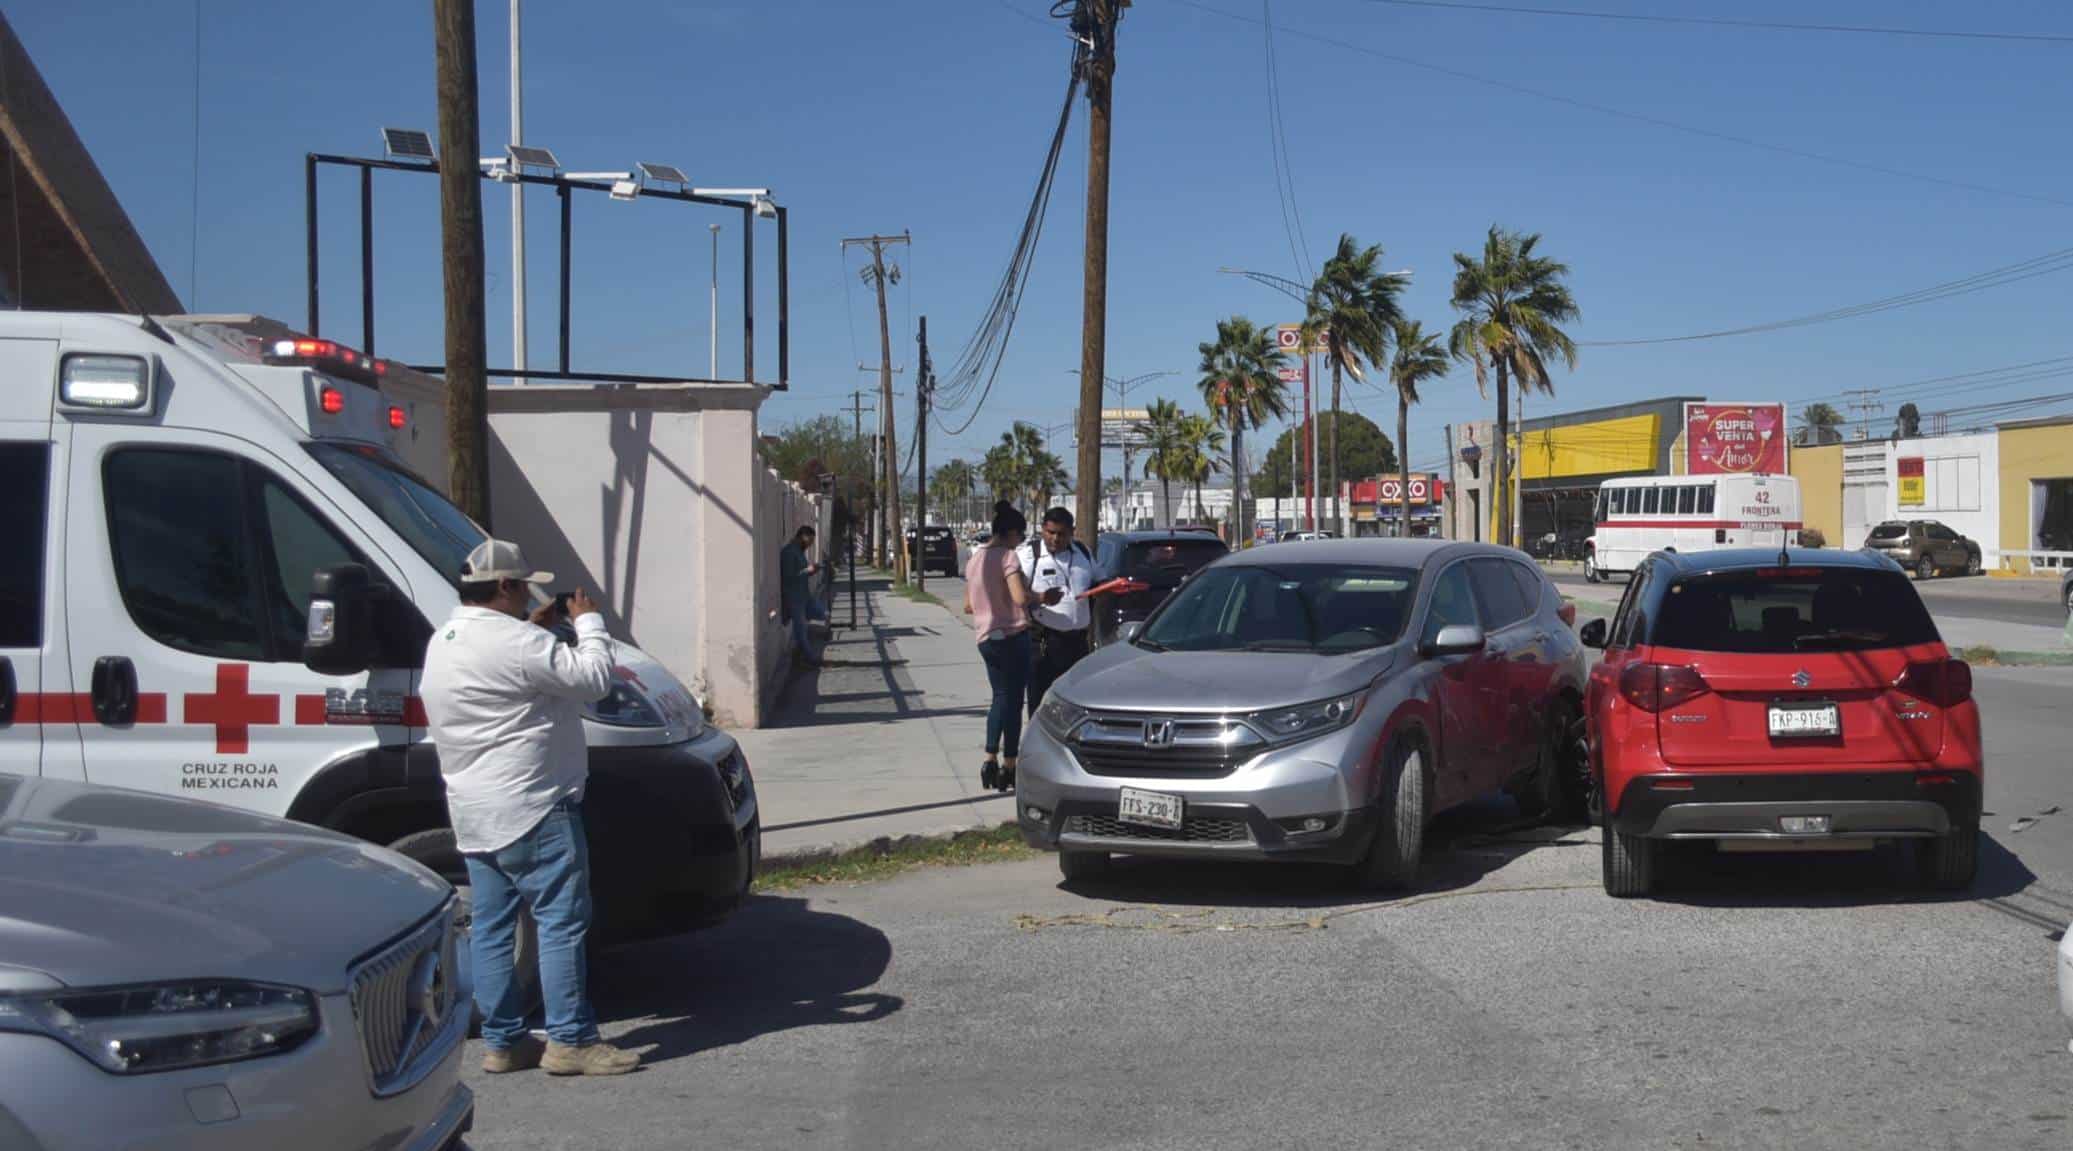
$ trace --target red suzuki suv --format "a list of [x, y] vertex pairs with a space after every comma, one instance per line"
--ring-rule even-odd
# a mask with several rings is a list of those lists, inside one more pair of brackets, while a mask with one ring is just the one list
[[1891, 559], [1859, 552], [1737, 549], [1691, 554], [1655, 553], [1637, 569], [1612, 622], [1592, 620], [1579, 631], [1582, 643], [1605, 651], [1590, 677], [1586, 710], [1591, 771], [1604, 818], [1603, 881], [1607, 893], [1625, 898], [1648, 893], [1657, 878], [1662, 840], [1711, 840], [1722, 850], [1822, 850], [1911, 838], [1924, 884], [1949, 891], [1967, 888], [1975, 872], [1983, 770], [1980, 722], [1969, 665], [1950, 655], [1912, 584]]

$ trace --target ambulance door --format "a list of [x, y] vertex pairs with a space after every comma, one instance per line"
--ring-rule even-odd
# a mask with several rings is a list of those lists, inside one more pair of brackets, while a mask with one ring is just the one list
[[317, 675], [300, 662], [312, 576], [317, 568], [356, 561], [409, 598], [393, 564], [323, 494], [258, 446], [232, 437], [184, 429], [142, 429], [82, 421], [71, 428], [70, 494], [75, 510], [67, 544], [73, 689], [90, 703], [79, 724], [86, 776], [91, 781], [216, 801], [276, 815], [284, 814], [306, 780], [331, 763], [406, 743], [409, 694], [426, 635], [390, 634], [402, 656], [376, 671], [341, 677]]
[[[0, 529], [8, 537], [0, 549], [0, 772], [34, 776], [41, 772], [46, 723], [57, 723], [51, 738], [62, 748], [72, 741], [63, 662], [49, 659], [53, 646], [62, 654], [61, 584], [50, 541], [61, 536], [55, 529], [50, 422], [56, 376], [56, 342], [48, 339], [0, 339]], [[54, 695], [45, 695], [44, 667], [55, 667], [57, 684]]]

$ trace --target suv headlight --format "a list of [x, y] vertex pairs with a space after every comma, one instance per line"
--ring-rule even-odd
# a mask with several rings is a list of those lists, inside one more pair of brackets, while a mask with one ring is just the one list
[[1348, 725], [1357, 717], [1363, 707], [1366, 696], [1365, 691], [1272, 711], [1259, 712], [1250, 717], [1250, 722], [1271, 740], [1279, 742], [1316, 736]]
[[64, 1043], [106, 1071], [121, 1074], [140, 1074], [235, 1061], [292, 1050], [317, 1032], [318, 1015], [312, 993], [298, 988], [245, 981], [203, 980], [0, 996], [0, 1029], [46, 1035]]
[[663, 727], [667, 725], [660, 712], [647, 698], [627, 683], [617, 682], [603, 699], [585, 706], [584, 717], [603, 724], [624, 727]]
[[1038, 721], [1050, 735], [1061, 741], [1067, 739], [1087, 713], [1085, 709], [1069, 702], [1053, 693], [1046, 696], [1037, 713]]

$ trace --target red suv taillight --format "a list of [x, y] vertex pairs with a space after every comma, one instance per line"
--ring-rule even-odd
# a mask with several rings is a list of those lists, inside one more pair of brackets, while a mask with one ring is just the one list
[[1678, 706], [1708, 692], [1709, 688], [1702, 676], [1692, 667], [1646, 663], [1630, 665], [1622, 671], [1619, 681], [1620, 694], [1630, 703], [1644, 711], [1654, 713]]
[[1953, 658], [1943, 660], [1912, 662], [1893, 683], [1896, 690], [1920, 697], [1939, 707], [1948, 708], [1969, 700], [1972, 695], [1972, 672], [1968, 662]]

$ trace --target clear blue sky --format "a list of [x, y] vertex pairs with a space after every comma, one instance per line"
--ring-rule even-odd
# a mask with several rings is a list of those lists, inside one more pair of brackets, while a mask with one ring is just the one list
[[[1624, 119], [1417, 67], [1405, 59], [1781, 147], [2073, 202], [2073, 45], [1925, 39], [1657, 25], [1423, 9], [1348, 0], [1277, 0], [1273, 5], [1294, 186], [1313, 259], [1348, 230], [1417, 275], [1406, 305], [1431, 328], [1449, 324], [1450, 253], [1474, 247], [1491, 222], [1544, 233], [1544, 251], [1571, 264], [1583, 340], [1669, 335], [1797, 315], [1885, 296], [2073, 246], [2073, 207], [1836, 166]], [[913, 230], [892, 304], [896, 362], [912, 362], [912, 315], [928, 314], [939, 366], [955, 358], [1004, 267], [1064, 89], [1069, 45], [1037, 0], [740, 0], [535, 3], [526, 12], [527, 135], [579, 170], [673, 161], [705, 185], [770, 185], [792, 214], [793, 391], [765, 408], [766, 427], [846, 407], [858, 359], [875, 361], [875, 318], [840, 236]], [[303, 318], [302, 154], [315, 150], [379, 154], [379, 125], [435, 126], [429, 0], [318, 4], [201, 0], [199, 233], [194, 235], [195, 8], [187, 2], [25, 0], [6, 11], [155, 254], [191, 307]], [[1154, 389], [1193, 405], [1196, 347], [1222, 315], [1293, 319], [1282, 296], [1215, 271], [1227, 264], [1298, 275], [1280, 219], [1270, 154], [1261, 6], [1255, 0], [1138, 0], [1121, 27], [1116, 89], [1108, 371], [1177, 371]], [[1740, 339], [1636, 348], [1592, 348], [1555, 382], [1560, 410], [1674, 393], [1788, 401], [2073, 353], [2063, 273], [1884, 315]], [[588, 197], [577, 210], [576, 363], [603, 369], [700, 374], [706, 358], [707, 221], [723, 222], [721, 372], [740, 370], [736, 216]], [[976, 456], [1011, 419], [1062, 423], [1075, 401], [1085, 140], [1084, 106], [1076, 118], [1028, 295], [999, 385], [971, 431], [931, 457]], [[435, 180], [397, 177], [377, 181], [380, 352], [436, 360], [441, 350]], [[1738, 2], [1591, 0], [1598, 8], [1759, 19], [2073, 33], [2073, 9], [2055, 0]], [[326, 329], [357, 339], [357, 223], [349, 174], [324, 182]], [[530, 199], [532, 357], [554, 358], [554, 200]], [[505, 3], [478, 4], [485, 154], [506, 139]], [[505, 192], [485, 186], [492, 360], [508, 360], [510, 310]], [[1414, 410], [1411, 458], [1437, 462], [1440, 425], [1489, 413], [1461, 368]], [[2073, 390], [2063, 377], [1922, 402], [1922, 408]], [[774, 277], [763, 263], [759, 370], [774, 370]], [[1393, 402], [1356, 390], [1359, 407], [1393, 432]]]

